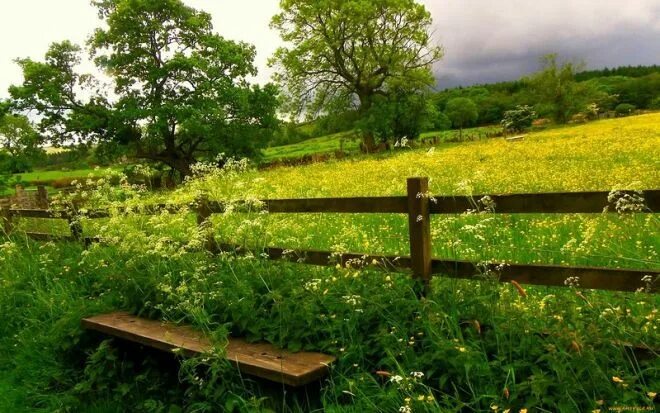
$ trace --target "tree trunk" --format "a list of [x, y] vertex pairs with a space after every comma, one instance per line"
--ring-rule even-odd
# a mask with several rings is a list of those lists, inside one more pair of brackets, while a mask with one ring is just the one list
[[[371, 108], [373, 101], [372, 103], [373, 92], [364, 90], [366, 91], [358, 92], [358, 96], [360, 101], [360, 106], [359, 110], [360, 116], [364, 116], [367, 111]], [[371, 153], [376, 151], [376, 145], [375, 138], [371, 132], [368, 131], [363, 134], [363, 144], [362, 148], [364, 153]]]
[[191, 169], [192, 161], [184, 158], [175, 158], [170, 166], [179, 173], [182, 179], [192, 175], [192, 167]]
[[183, 156], [180, 154], [172, 154], [164, 153], [156, 154], [140, 153], [135, 157], [142, 159], [161, 162], [170, 167], [174, 171], [178, 172], [182, 179], [192, 175], [192, 164], [196, 161], [189, 157]]
[[371, 132], [367, 132], [363, 134], [363, 151], [366, 153], [371, 153], [375, 152], [376, 148], [376, 144], [375, 139], [372, 133]]

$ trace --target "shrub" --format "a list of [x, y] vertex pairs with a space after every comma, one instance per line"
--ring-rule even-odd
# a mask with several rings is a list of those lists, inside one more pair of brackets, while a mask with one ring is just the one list
[[592, 103], [588, 105], [583, 113], [586, 118], [590, 120], [594, 120], [597, 119], [601, 110], [597, 103]]
[[651, 101], [650, 105], [650, 109], [660, 109], [660, 96], [657, 96]]
[[74, 186], [76, 182], [85, 182], [90, 179], [95, 181], [101, 178], [99, 177], [95, 177], [91, 178], [87, 177], [67, 177], [63, 178], [60, 178], [49, 181], [34, 181], [39, 183], [42, 185], [51, 186], [54, 188], [59, 189], [66, 188]]
[[396, 89], [389, 97], [377, 96], [371, 107], [356, 124], [356, 128], [363, 133], [374, 137], [378, 142], [384, 142], [390, 139], [399, 141], [401, 138], [416, 139], [423, 131], [432, 129], [437, 112], [429, 100], [427, 95], [403, 89]]
[[451, 128], [452, 123], [448, 116], [444, 113], [439, 111], [433, 120], [433, 129], [437, 131], [442, 131], [447, 130]]
[[634, 105], [626, 103], [622, 103], [622, 104], [617, 105], [615, 109], [615, 112], [617, 116], [627, 116], [632, 114], [636, 109]]
[[501, 124], [505, 131], [510, 132], [521, 132], [531, 127], [533, 122], [537, 116], [536, 112], [529, 106], [525, 105], [519, 105], [514, 109], [505, 112]]
[[588, 120], [588, 118], [586, 114], [582, 113], [579, 113], [572, 116], [570, 121], [568, 122], [573, 124], [586, 123]]
[[534, 120], [532, 123], [532, 127], [540, 129], [545, 128], [551, 124], [551, 120], [547, 118], [541, 118]]

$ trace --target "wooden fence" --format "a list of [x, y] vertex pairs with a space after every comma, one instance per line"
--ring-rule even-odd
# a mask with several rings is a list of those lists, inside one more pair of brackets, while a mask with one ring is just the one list
[[[611, 213], [623, 209], [631, 209], [639, 213], [653, 213], [660, 210], [660, 190], [612, 193], [598, 192], [457, 196], [429, 196], [428, 191], [428, 178], [408, 178], [406, 196], [344, 198], [292, 199], [262, 200], [265, 210], [271, 213], [381, 213], [408, 214], [410, 256], [401, 257], [351, 253], [343, 254], [338, 258], [330, 251], [299, 250], [295, 251], [277, 247], [268, 247], [262, 251], [268, 258], [324, 266], [376, 262], [378, 267], [390, 270], [411, 270], [414, 278], [419, 280], [427, 291], [432, 275], [468, 279], [481, 279], [484, 273], [497, 276], [500, 282], [515, 281], [519, 283], [550, 286], [564, 286], [568, 277], [578, 277], [580, 288], [625, 291], [643, 290], [656, 293], [660, 270], [615, 269], [595, 267], [517, 264], [485, 264], [466, 261], [433, 258], [430, 222], [433, 214], [460, 214], [470, 210], [483, 210], [493, 213], [519, 214], [524, 213]], [[101, 241], [96, 238], [83, 238], [81, 226], [75, 216], [60, 212], [12, 209], [1, 211], [6, 234], [12, 231], [15, 217], [56, 218], [69, 220], [72, 236], [59, 237], [48, 234], [26, 233], [32, 238], [39, 240], [76, 240], [88, 243]], [[196, 213], [198, 225], [208, 225], [211, 215], [225, 212], [225, 204], [201, 199], [193, 207]], [[204, 246], [212, 252], [227, 251], [244, 252], [242, 247], [217, 243], [213, 237]], [[140, 212], [146, 214], [179, 211], [179, 207], [168, 205], [153, 205]], [[111, 213], [105, 210], [88, 211], [84, 216], [91, 219], [109, 217]]]
[[0, 209], [6, 208], [31, 209], [48, 209], [48, 193], [44, 185], [38, 185], [36, 189], [32, 190], [33, 189], [28, 190], [24, 189], [22, 185], [15, 185], [15, 193], [10, 195], [0, 196]]

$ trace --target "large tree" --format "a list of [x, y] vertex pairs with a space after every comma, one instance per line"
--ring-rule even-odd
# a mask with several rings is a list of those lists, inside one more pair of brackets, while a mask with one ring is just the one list
[[432, 21], [430, 14], [424, 6], [412, 0], [326, 0], [318, 1], [296, 0], [281, 0], [281, 12], [273, 17], [271, 26], [277, 30], [287, 45], [278, 49], [270, 63], [279, 68], [276, 78], [288, 95], [290, 104], [289, 111], [296, 114], [303, 112], [314, 115], [356, 104], [358, 111], [363, 114], [368, 112], [378, 96], [387, 97], [393, 88], [405, 86], [412, 94], [416, 90], [424, 89], [435, 83], [430, 66], [442, 57], [442, 49], [433, 44], [430, 29]]
[[556, 54], [548, 54], [541, 59], [542, 67], [541, 71], [533, 75], [530, 80], [534, 97], [538, 102], [537, 107], [539, 111], [552, 117], [557, 123], [567, 123], [572, 116], [585, 109], [587, 104], [594, 100], [596, 92], [587, 82], [577, 82], [574, 76], [584, 68], [584, 63], [565, 62], [559, 62]]
[[448, 101], [445, 109], [445, 113], [452, 123], [453, 127], [459, 128], [459, 139], [462, 139], [462, 131], [464, 127], [472, 125], [478, 120], [478, 109], [475, 103], [470, 98], [458, 97], [460, 98], [455, 98]]
[[75, 68], [79, 60], [79, 49], [67, 42], [53, 45], [44, 63], [20, 60], [26, 80], [22, 86], [12, 88], [12, 94], [23, 109], [36, 109], [42, 116], [41, 128], [62, 140], [80, 139], [119, 142], [132, 145], [137, 157], [164, 163], [184, 176], [191, 174], [191, 165], [201, 159], [215, 159], [219, 153], [236, 156], [256, 156], [260, 146], [266, 144], [276, 124], [277, 93], [273, 84], [263, 87], [250, 85], [247, 78], [256, 74], [254, 47], [224, 39], [213, 31], [210, 15], [187, 6], [180, 0], [98, 0], [93, 2], [105, 23], [104, 27], [96, 30], [89, 40], [89, 49], [97, 65], [114, 83], [114, 93], [107, 99], [91, 77], [76, 74]]

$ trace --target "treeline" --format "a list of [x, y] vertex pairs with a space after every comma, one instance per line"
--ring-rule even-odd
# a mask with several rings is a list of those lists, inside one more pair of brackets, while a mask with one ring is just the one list
[[[574, 96], [581, 102], [575, 102], [584, 105], [595, 103], [601, 113], [614, 110], [621, 104], [633, 105], [637, 109], [660, 109], [660, 66], [651, 66], [647, 67], [628, 67], [598, 71], [581, 72], [575, 75], [575, 79], [581, 91], [581, 96]], [[477, 125], [495, 124], [501, 121], [506, 111], [511, 110], [520, 105], [529, 105], [537, 108], [538, 116], [552, 118], [552, 109], [547, 106], [535, 87], [533, 76], [515, 81], [451, 89], [439, 92], [434, 97], [434, 102], [441, 111], [451, 99], [460, 97], [469, 98], [477, 105], [478, 113]], [[567, 120], [582, 111], [575, 108]], [[630, 76], [621, 75], [617, 73], [630, 73]], [[588, 80], [579, 80], [586, 76]]]
[[[625, 66], [598, 70], [580, 71], [578, 65], [569, 65], [568, 72], [564, 77], [565, 85], [573, 84], [572, 102], [563, 103], [566, 113], [555, 121], [570, 121], [573, 116], [577, 116], [578, 121], [603, 115], [609, 112], [616, 114], [619, 107], [619, 115], [638, 109], [660, 109], [660, 66]], [[547, 67], [538, 73], [517, 80], [448, 89], [434, 93], [430, 97], [437, 117], [426, 125], [429, 130], [439, 130], [452, 127], [459, 128], [444, 116], [449, 101], [456, 99], [468, 99], [475, 104], [477, 111], [476, 121], [467, 122], [465, 126], [478, 126], [499, 124], [507, 112], [522, 106], [529, 106], [534, 108], [537, 117], [553, 119], [556, 111], [542, 89], [542, 78], [549, 71]], [[324, 116], [315, 121], [301, 124], [288, 124], [270, 143], [274, 146], [298, 142], [307, 139], [350, 130], [359, 117], [355, 111], [334, 115]], [[550, 73], [554, 64], [559, 69], [556, 61], [550, 63]], [[575, 72], [571, 76], [570, 69]]]
[[576, 75], [576, 81], [583, 81], [595, 78], [615, 76], [620, 76], [634, 78], [641, 77], [660, 72], [660, 65], [645, 66], [639, 65], [637, 66], [622, 66], [614, 68], [607, 68], [595, 70], [582, 71]]

